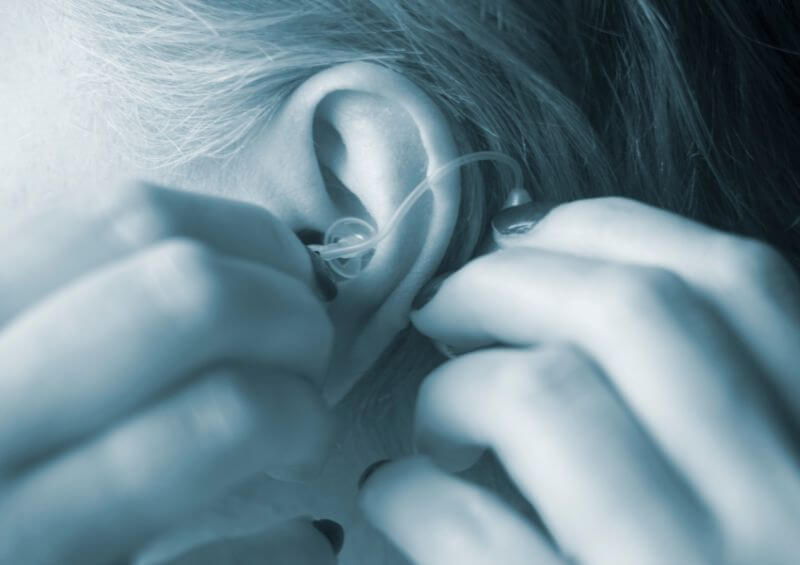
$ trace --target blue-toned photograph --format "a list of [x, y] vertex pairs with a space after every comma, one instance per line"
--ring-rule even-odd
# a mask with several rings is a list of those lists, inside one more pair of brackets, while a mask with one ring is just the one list
[[800, 563], [800, 2], [793, 0], [0, 0], [0, 565], [796, 565]]

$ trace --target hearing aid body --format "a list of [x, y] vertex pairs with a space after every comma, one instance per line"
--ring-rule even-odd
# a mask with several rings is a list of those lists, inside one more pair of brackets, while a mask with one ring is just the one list
[[325, 261], [333, 272], [345, 279], [354, 279], [365, 269], [373, 255], [379, 242], [388, 236], [397, 226], [418, 199], [428, 190], [433, 190], [435, 183], [454, 170], [468, 164], [483, 161], [493, 161], [507, 165], [511, 168], [514, 178], [514, 188], [522, 188], [522, 169], [515, 159], [502, 153], [490, 151], [483, 151], [464, 155], [449, 162], [421, 181], [407, 196], [380, 232], [371, 224], [359, 218], [345, 217], [334, 222], [327, 230], [322, 245], [314, 244], [306, 246]]

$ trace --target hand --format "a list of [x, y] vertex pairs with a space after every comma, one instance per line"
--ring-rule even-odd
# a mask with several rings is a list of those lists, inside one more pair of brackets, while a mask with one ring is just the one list
[[250, 535], [219, 539], [209, 543], [200, 545], [165, 562], [157, 561], [162, 565], [328, 565], [333, 565], [344, 541], [344, 533], [339, 525], [327, 520], [316, 521], [312, 522], [306, 519], [295, 519]]
[[503, 344], [461, 356], [442, 365], [422, 384], [417, 407], [417, 445], [445, 469], [459, 469], [471, 460], [461, 456], [469, 445], [491, 447], [521, 492], [538, 509], [559, 547], [555, 548], [527, 522], [489, 492], [447, 474], [420, 457], [380, 467], [365, 484], [361, 501], [368, 518], [419, 564], [567, 563], [566, 555], [586, 564], [796, 563], [800, 550], [800, 487], [795, 434], [800, 412], [800, 287], [795, 273], [779, 254], [762, 243], [718, 232], [681, 217], [624, 199], [610, 198], [580, 201], [555, 207], [531, 231], [496, 238], [503, 249], [475, 260], [444, 280], [435, 296], [412, 317], [416, 327], [433, 339], [457, 348], [491, 342]]
[[[318, 390], [329, 360], [333, 333], [324, 307], [314, 291], [310, 256], [294, 234], [263, 209], [237, 202], [149, 186], [136, 186], [93, 201], [69, 202], [14, 227], [0, 250], [0, 563], [104, 563], [129, 551], [243, 479], [263, 470], [277, 478], [305, 478], [319, 469], [330, 443], [330, 417]], [[311, 543], [325, 539], [309, 527]]]

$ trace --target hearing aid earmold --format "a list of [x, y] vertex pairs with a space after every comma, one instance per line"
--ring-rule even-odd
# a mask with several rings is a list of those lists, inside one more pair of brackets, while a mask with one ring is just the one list
[[375, 251], [379, 242], [391, 233], [425, 191], [432, 190], [435, 183], [454, 170], [471, 163], [483, 161], [494, 161], [511, 167], [514, 179], [513, 188], [522, 188], [522, 170], [518, 162], [509, 156], [502, 153], [491, 151], [482, 151], [464, 155], [447, 163], [422, 180], [408, 195], [388, 221], [380, 232], [373, 225], [359, 218], [353, 217], [343, 217], [332, 224], [326, 231], [322, 245], [314, 244], [306, 246], [313, 252], [317, 253], [322, 260], [326, 261], [332, 271], [344, 279], [355, 279], [367, 266]]

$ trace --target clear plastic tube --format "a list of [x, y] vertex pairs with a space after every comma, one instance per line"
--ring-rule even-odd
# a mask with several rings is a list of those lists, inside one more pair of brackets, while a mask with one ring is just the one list
[[514, 188], [522, 188], [522, 170], [518, 162], [509, 156], [502, 153], [490, 151], [482, 151], [464, 155], [445, 164], [420, 182], [408, 195], [379, 232], [365, 220], [353, 217], [342, 218], [333, 223], [326, 232], [323, 245], [308, 245], [309, 249], [319, 255], [337, 274], [347, 279], [355, 278], [366, 266], [379, 242], [392, 233], [419, 198], [428, 190], [432, 190], [435, 184], [452, 171], [468, 164], [483, 161], [494, 161], [511, 167], [514, 179]]

